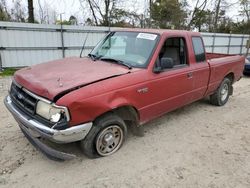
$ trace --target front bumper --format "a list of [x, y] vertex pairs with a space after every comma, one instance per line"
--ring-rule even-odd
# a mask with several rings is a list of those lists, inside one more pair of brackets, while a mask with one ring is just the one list
[[[84, 139], [90, 130], [92, 126], [92, 122], [90, 122], [71, 127], [64, 130], [58, 130], [51, 128], [47, 127], [46, 125], [42, 124], [36, 120], [29, 117], [17, 108], [9, 96], [7, 96], [4, 101], [5, 104], [7, 108], [12, 114], [18, 123], [21, 129], [24, 133], [26, 137], [30, 140], [32, 144], [39, 148], [44, 153], [48, 153], [48, 145], [44, 152], [45, 145], [39, 140], [40, 137], [48, 139], [53, 142], [60, 143], [68, 143], [78, 141]], [[50, 154], [54, 152], [49, 151]]]

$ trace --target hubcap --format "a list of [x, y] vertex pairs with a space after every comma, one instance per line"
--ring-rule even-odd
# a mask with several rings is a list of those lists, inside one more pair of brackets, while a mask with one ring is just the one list
[[220, 93], [221, 95], [221, 100], [224, 101], [225, 101], [228, 95], [229, 91], [229, 89], [228, 84], [224, 84], [222, 88]]
[[111, 125], [100, 132], [97, 138], [96, 143], [96, 149], [99, 155], [103, 156], [107, 156], [112, 154], [117, 151], [120, 147], [123, 141], [123, 132], [121, 128], [117, 125]]

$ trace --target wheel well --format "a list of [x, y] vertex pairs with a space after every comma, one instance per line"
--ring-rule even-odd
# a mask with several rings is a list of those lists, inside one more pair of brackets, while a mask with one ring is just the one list
[[134, 135], [142, 137], [143, 135], [144, 137], [144, 132], [143, 125], [142, 127], [139, 123], [140, 116], [138, 111], [135, 107], [128, 105], [126, 106], [124, 106], [118, 107], [107, 112], [97, 117], [94, 121], [94, 122], [99, 120], [99, 119], [109, 115], [111, 114], [115, 114], [121, 118], [125, 123]]
[[229, 78], [231, 82], [231, 85], [229, 91], [229, 95], [233, 95], [233, 88], [232, 84], [234, 83], [234, 74], [232, 72], [228, 74], [227, 75], [225, 78]]
[[139, 113], [137, 109], [135, 107], [127, 105], [128, 106], [124, 106], [118, 107], [109, 111], [104, 113], [96, 118], [97, 119], [98, 119], [108, 114], [113, 113], [117, 115], [125, 121], [127, 122], [127, 121], [132, 123], [136, 123], [136, 125], [139, 121]]
[[227, 78], [229, 78], [231, 81], [232, 84], [234, 81], [234, 74], [232, 72], [228, 74], [224, 77]]

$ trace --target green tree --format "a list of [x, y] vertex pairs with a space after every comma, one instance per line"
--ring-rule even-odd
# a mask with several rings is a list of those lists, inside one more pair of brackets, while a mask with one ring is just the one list
[[187, 12], [185, 9], [187, 6], [187, 2], [184, 0], [185, 1], [173, 0], [157, 0], [153, 2], [152, 1], [151, 8], [152, 26], [155, 27], [166, 28], [170, 28], [181, 29], [185, 28], [186, 20], [187, 16]]
[[120, 0], [102, 0], [104, 1], [96, 0], [79, 0], [82, 8], [85, 12], [87, 7], [92, 16], [92, 18], [87, 18], [85, 22], [86, 24], [90, 25], [111, 26], [128, 27], [132, 27], [139, 26], [141, 21], [141, 17], [137, 13], [130, 11], [124, 10], [126, 9], [121, 8], [124, 2], [126, 1]]
[[70, 20], [61, 20], [63, 21], [59, 20], [56, 20], [56, 25], [72, 25]]
[[72, 25], [77, 25], [78, 24], [77, 19], [75, 16], [71, 15], [69, 19], [69, 21], [71, 24]]
[[211, 24], [211, 18], [213, 14], [213, 12], [209, 10], [204, 10], [196, 8], [194, 11], [194, 14], [192, 19], [190, 23], [190, 27], [188, 28], [197, 28], [199, 32], [202, 31], [208, 31]]
[[10, 21], [11, 19], [11, 17], [7, 9], [6, 2], [5, 0], [1, 0], [0, 3], [0, 21]]
[[237, 26], [238, 27], [234, 28], [236, 31], [241, 31], [241, 33], [246, 34], [250, 34], [250, 0], [240, 0], [240, 6], [241, 8], [239, 12], [241, 16], [243, 16], [244, 20], [238, 23], [237, 22]]
[[205, 9], [207, 4], [207, 0], [202, 0], [204, 1], [198, 0], [196, 0], [195, 6], [193, 11], [191, 11], [191, 16], [190, 21], [188, 25], [188, 29], [190, 30], [192, 26], [192, 25], [196, 25], [196, 27], [200, 28], [201, 26], [204, 22], [202, 23], [200, 23], [201, 21], [202, 20], [197, 17], [201, 16], [203, 20], [206, 16], [206, 14]]
[[143, 27], [142, 21], [143, 23], [143, 17], [134, 12], [129, 12], [122, 9], [115, 8], [117, 9], [114, 9], [112, 14], [110, 18], [110, 24], [111, 26], [120, 27]]
[[232, 26], [233, 22], [230, 18], [226, 17], [224, 17], [220, 22], [220, 24], [218, 24], [217, 31], [219, 33], [232, 33]]

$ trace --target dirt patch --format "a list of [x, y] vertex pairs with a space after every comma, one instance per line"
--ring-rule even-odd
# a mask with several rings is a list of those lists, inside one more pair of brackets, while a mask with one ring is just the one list
[[[75, 160], [62, 163], [55, 162], [48, 159], [35, 149], [33, 147], [22, 134], [13, 118], [5, 108], [1, 101], [0, 106], [0, 187], [121, 187], [209, 187], [213, 188], [218, 187], [250, 187], [250, 100], [250, 78], [244, 78], [235, 85], [234, 95], [230, 98], [228, 103], [222, 107], [217, 107], [210, 105], [206, 99], [202, 100], [170, 113], [145, 125], [145, 136], [141, 138], [129, 134], [127, 141], [118, 153], [108, 157], [91, 160], [82, 155], [76, 144], [71, 144], [63, 146], [65, 150], [70, 150], [78, 156]], [[10, 82], [10, 78], [0, 78], [0, 100], [3, 101], [4, 97], [7, 93]]]

